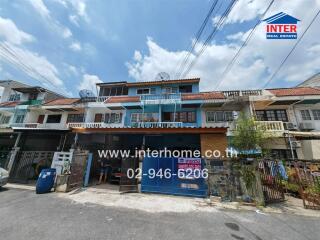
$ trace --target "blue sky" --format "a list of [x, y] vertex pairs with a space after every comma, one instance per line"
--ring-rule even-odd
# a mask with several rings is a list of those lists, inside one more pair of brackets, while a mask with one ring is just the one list
[[[123, 0], [119, 1], [87, 0], [0, 0], [0, 79], [13, 79], [34, 85], [42, 85], [52, 90], [72, 96], [77, 96], [80, 88], [94, 89], [95, 82], [122, 81], [138, 81], [153, 80], [158, 72], [165, 71], [173, 78], [180, 62], [190, 47], [194, 36], [214, 0]], [[216, 90], [214, 86], [221, 80], [221, 74], [238, 49], [253, 26], [271, 1], [249, 0], [239, 0], [230, 14], [228, 21], [215, 37], [187, 77], [202, 77], [201, 90], [205, 91]], [[294, 44], [294, 40], [265, 40], [265, 24], [261, 23], [248, 45], [244, 50], [228, 75], [224, 76], [220, 89], [253, 88], [261, 88]], [[288, 61], [269, 87], [279, 87], [294, 86], [308, 77], [320, 71], [320, 60], [319, 19], [317, 19]], [[275, 0], [266, 17], [282, 11], [302, 20], [297, 27], [300, 35], [320, 7], [320, 0], [295, 0], [289, 1]], [[219, 0], [217, 6], [221, 9], [213, 14], [204, 32], [202, 40], [203, 42], [229, 1]], [[195, 58], [192, 53], [190, 59]]]

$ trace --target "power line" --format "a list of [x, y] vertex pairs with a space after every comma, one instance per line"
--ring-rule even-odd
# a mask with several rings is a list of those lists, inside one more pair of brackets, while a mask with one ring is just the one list
[[277, 74], [285, 63], [289, 57], [296, 48], [297, 46], [303, 38], [311, 26], [318, 16], [320, 12], [320, 10], [319, 10], [316, 15], [315, 15], [310, 23], [301, 36], [295, 44], [291, 50], [284, 59], [276, 70], [272, 75], [268, 81], [266, 83], [263, 88], [264, 89], [266, 88], [268, 84], [272, 81]]
[[[0, 43], [0, 50], [3, 49], [0, 52], [1, 55], [6, 57], [13, 65], [14, 67], [24, 71], [25, 73], [35, 80], [42, 84], [43, 84], [43, 82], [39, 80], [39, 77], [45, 81], [46, 83], [50, 85], [59, 92], [62, 89], [60, 89], [51, 82], [47, 77], [42, 74], [37, 70], [29, 65], [23, 62], [19, 57], [15, 50], [11, 48], [8, 44], [4, 43]], [[20, 68], [17, 67], [19, 66]]]
[[212, 4], [210, 9], [206, 16], [206, 17], [201, 25], [201, 26], [196, 35], [195, 41], [193, 43], [190, 50], [189, 50], [184, 58], [181, 62], [177, 72], [176, 71], [175, 77], [176, 79], [180, 77], [184, 67], [187, 62], [188, 61], [191, 54], [194, 50], [209, 20], [219, 0], [215, 0]]
[[225, 76], [230, 72], [235, 62], [238, 58], [242, 50], [245, 48], [252, 37], [256, 30], [258, 25], [259, 25], [266, 14], [270, 9], [274, 2], [274, 0], [271, 0], [271, 1], [266, 9], [261, 16], [261, 17], [257, 22], [248, 35], [242, 45], [239, 49], [235, 55], [229, 63], [225, 69], [222, 74], [221, 79], [218, 83], [214, 89], [218, 89], [221, 84], [224, 80]]
[[201, 49], [190, 64], [189, 65], [187, 69], [182, 75], [182, 77], [184, 77], [188, 74], [199, 58], [203, 53], [206, 49], [208, 45], [214, 37], [218, 31], [224, 23], [228, 17], [229, 14], [235, 5], [238, 1], [239, 0], [233, 0], [228, 6], [220, 18], [218, 22], [215, 26], [213, 30], [207, 38], [203, 45]]

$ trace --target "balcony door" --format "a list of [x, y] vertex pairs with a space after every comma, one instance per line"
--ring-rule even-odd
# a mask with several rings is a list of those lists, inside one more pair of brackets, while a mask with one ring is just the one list
[[38, 118], [37, 123], [42, 124], [43, 124], [45, 115], [39, 115]]

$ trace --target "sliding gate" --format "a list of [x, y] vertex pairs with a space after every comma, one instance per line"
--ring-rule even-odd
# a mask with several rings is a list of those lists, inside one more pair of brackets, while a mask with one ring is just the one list
[[207, 197], [207, 187], [205, 178], [206, 172], [204, 169], [204, 161], [199, 158], [145, 158], [143, 161], [141, 188], [141, 192], [147, 192], [168, 194], [177, 195], [201, 197]]

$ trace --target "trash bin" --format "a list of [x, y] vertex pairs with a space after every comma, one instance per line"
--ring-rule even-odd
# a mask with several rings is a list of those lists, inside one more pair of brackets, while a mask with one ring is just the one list
[[56, 169], [54, 168], [50, 168], [48, 169], [43, 169], [40, 174], [37, 181], [36, 188], [36, 192], [37, 194], [46, 193], [50, 192], [52, 187], [54, 186], [54, 184], [56, 173]]

